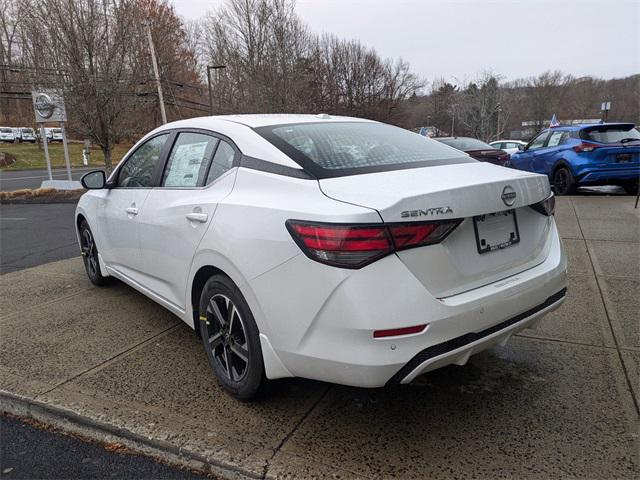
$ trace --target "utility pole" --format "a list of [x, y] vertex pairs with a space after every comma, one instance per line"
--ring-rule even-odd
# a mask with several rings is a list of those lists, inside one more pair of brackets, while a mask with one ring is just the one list
[[455, 120], [455, 116], [457, 105], [458, 104], [452, 104], [451, 106], [452, 118], [451, 127], [451, 131], [450, 136], [453, 137], [455, 136], [454, 133]]
[[[211, 74], [210, 72], [212, 69], [217, 70], [226, 68], [226, 65], [208, 65], [207, 68], [208, 91], [209, 95], [210, 113], [212, 116], [214, 113], [213, 102], [213, 98], [211, 82]], [[218, 78], [219, 80], [219, 75]]]
[[159, 100], [162, 119], [163, 124], [167, 124], [167, 121], [164, 103], [162, 89], [159, 74], [154, 45], [153, 43], [150, 24], [148, 22], [145, 24], [147, 31], [147, 33], [152, 60], [153, 67], [157, 86]]

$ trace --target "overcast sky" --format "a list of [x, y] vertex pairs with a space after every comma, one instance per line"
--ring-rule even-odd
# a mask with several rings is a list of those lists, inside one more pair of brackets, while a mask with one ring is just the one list
[[[401, 57], [410, 62], [413, 71], [428, 81], [440, 76], [453, 80], [471, 79], [484, 70], [490, 70], [510, 80], [539, 74], [546, 70], [558, 69], [576, 76], [591, 75], [605, 78], [622, 77], [640, 72], [640, 0], [628, 1], [553, 0], [441, 1], [419, 0], [298, 0], [296, 10], [313, 31], [333, 33], [344, 38], [358, 39], [385, 57]], [[201, 18], [204, 11], [220, 5], [225, 0], [173, 0], [178, 13], [189, 19]]]

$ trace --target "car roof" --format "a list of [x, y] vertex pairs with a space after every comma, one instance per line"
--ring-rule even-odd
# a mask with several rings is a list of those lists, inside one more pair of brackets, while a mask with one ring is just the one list
[[579, 131], [583, 129], [592, 127], [613, 126], [628, 126], [632, 128], [635, 126], [633, 123], [627, 122], [611, 122], [603, 123], [597, 122], [599, 123], [590, 123], [571, 125], [562, 125], [558, 127], [547, 127], [543, 130], [560, 130], [575, 131]]
[[352, 117], [323, 114], [235, 114], [233, 115], [223, 115], [207, 117], [199, 117], [198, 120], [206, 121], [207, 118], [237, 123], [253, 128], [268, 126], [302, 123], [327, 122], [342, 122], [346, 121], [353, 122], [374, 122], [370, 120]]
[[496, 140], [489, 142], [489, 144], [506, 142], [517, 143], [521, 143], [526, 144], [527, 142], [520, 140], [508, 139], [504, 139], [502, 140]]

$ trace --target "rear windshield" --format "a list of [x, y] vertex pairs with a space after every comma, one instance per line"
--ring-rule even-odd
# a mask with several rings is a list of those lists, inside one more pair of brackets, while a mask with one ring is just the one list
[[497, 148], [479, 140], [473, 138], [463, 137], [458, 138], [437, 138], [438, 141], [462, 151], [475, 150], [491, 150]]
[[585, 140], [603, 143], [618, 143], [626, 139], [640, 140], [640, 132], [631, 124], [629, 125], [605, 125], [587, 128], [580, 131], [580, 137]]
[[257, 128], [256, 131], [307, 170], [320, 178], [381, 171], [473, 161], [454, 150], [425, 137], [401, 128], [379, 123], [355, 122], [333, 122], [329, 123], [310, 123], [272, 126]]

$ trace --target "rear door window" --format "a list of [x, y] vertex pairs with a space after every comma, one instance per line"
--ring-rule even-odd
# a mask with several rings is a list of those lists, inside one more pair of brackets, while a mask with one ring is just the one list
[[206, 185], [211, 183], [232, 168], [236, 154], [236, 153], [232, 146], [224, 140], [220, 140], [220, 142], [213, 158], [206, 180]]
[[205, 177], [208, 165], [215, 149], [219, 142], [218, 138], [205, 134], [189, 132], [180, 132], [171, 151], [163, 176], [162, 186], [167, 187], [192, 187], [201, 186]]
[[566, 132], [562, 131], [556, 131], [551, 134], [547, 143], [548, 148], [549, 147], [554, 147], [560, 145], [565, 140], [567, 136]]

